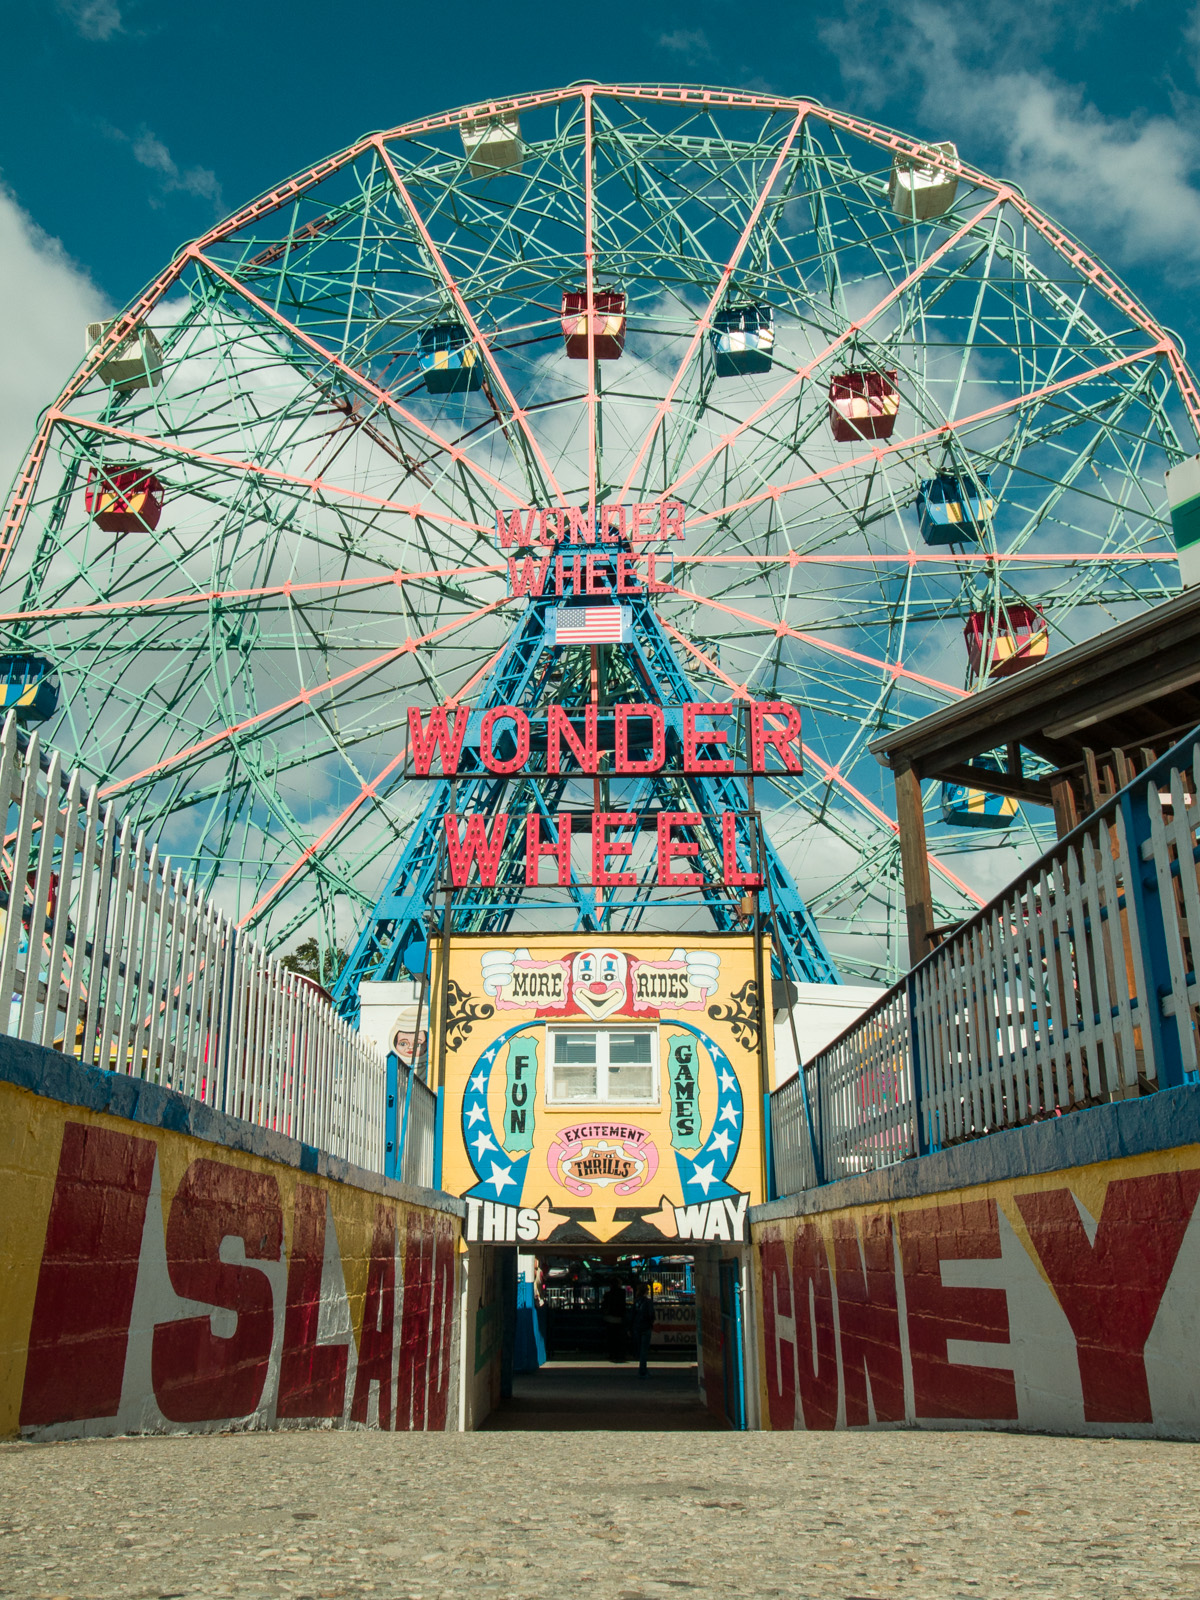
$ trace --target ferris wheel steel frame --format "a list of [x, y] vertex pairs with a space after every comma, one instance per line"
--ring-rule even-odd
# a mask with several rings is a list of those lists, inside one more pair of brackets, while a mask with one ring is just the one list
[[[1032, 407], [1069, 396], [1076, 403], [1063, 415], [1063, 429], [1093, 422], [1098, 429], [1118, 432], [1124, 415], [1136, 402], [1155, 418], [1157, 449], [1187, 453], [1177, 441], [1167, 408], [1177, 401], [1191, 429], [1200, 438], [1200, 397], [1176, 341], [1117, 279], [1016, 189], [958, 160], [955, 174], [980, 195], [979, 204], [956, 226], [923, 224], [934, 244], [895, 282], [880, 252], [879, 276], [891, 284], [880, 298], [853, 316], [829, 318], [839, 326], [822, 346], [788, 371], [788, 376], [691, 457], [677, 446], [674, 469], [667, 471], [667, 430], [680, 397], [701, 362], [715, 317], [739, 277], [746, 278], [743, 262], [770, 208], [781, 211], [778, 183], [803, 158], [818, 125], [843, 134], [889, 157], [933, 161], [929, 146], [808, 100], [685, 86], [591, 85], [498, 99], [371, 134], [255, 200], [184, 249], [122, 316], [115, 319], [53, 405], [44, 414], [0, 528], [0, 584], [13, 584], [8, 568], [50, 470], [52, 445], [65, 440], [76, 451], [44, 526], [53, 534], [53, 517], [68, 523], [70, 496], [85, 465], [101, 466], [106, 445], [151, 454], [195, 473], [210, 473], [214, 484], [239, 486], [229, 491], [229, 515], [240, 514], [236, 499], [247, 482], [277, 496], [276, 531], [299, 525], [306, 508], [345, 505], [363, 516], [398, 516], [411, 522], [410, 543], [424, 524], [438, 530], [443, 560], [426, 566], [397, 564], [390, 572], [210, 587], [181, 583], [162, 592], [38, 605], [45, 574], [62, 546], [39, 555], [25, 574], [21, 604], [0, 613], [15, 647], [43, 648], [39, 631], [80, 619], [163, 617], [165, 627], [145, 638], [162, 650], [171, 618], [204, 608], [254, 607], [280, 599], [291, 609], [301, 596], [376, 596], [391, 589], [406, 620], [416, 623], [401, 642], [242, 716], [237, 715], [141, 765], [119, 749], [110, 759], [91, 753], [102, 796], [136, 796], [147, 816], [166, 823], [183, 809], [209, 808], [210, 817], [229, 801], [230, 777], [212, 777], [186, 790], [189, 771], [220, 749], [237, 765], [237, 782], [262, 798], [273, 780], [254, 742], [295, 714], [320, 719], [407, 656], [433, 692], [441, 682], [435, 652], [468, 627], [514, 608], [517, 602], [504, 595], [469, 606], [471, 580], [493, 582], [504, 576], [505, 560], [479, 558], [481, 542], [495, 542], [486, 507], [504, 505], [524, 512], [570, 504], [586, 487], [587, 506], [605, 498], [620, 505], [649, 486], [649, 498], [683, 497], [723, 464], [735, 491], [688, 510], [688, 530], [726, 531], [733, 548], [688, 550], [680, 565], [700, 576], [728, 571], [734, 575], [720, 593], [704, 593], [696, 581], [672, 585], [671, 600], [688, 603], [696, 614], [731, 620], [742, 639], [763, 636], [813, 653], [826, 662], [830, 692], [851, 704], [837, 673], [862, 670], [883, 685], [878, 704], [882, 707], [887, 683], [917, 686], [934, 697], [957, 698], [968, 691], [887, 651], [877, 655], [828, 636], [849, 623], [822, 618], [820, 626], [797, 626], [786, 613], [796, 602], [795, 575], [894, 569], [907, 575], [904, 606], [917, 570], [979, 571], [990, 584], [1004, 573], [1085, 568], [1072, 603], [1096, 603], [1087, 596], [1120, 596], [1121, 590], [1103, 591], [1103, 575], [1174, 560], [1169, 544], [1163, 548], [1085, 552], [993, 549], [837, 551], [789, 546], [785, 553], [748, 549], [738, 541], [734, 519], [760, 508], [774, 516], [787, 498], [820, 489], [835, 494], [865, 471], [878, 473], [889, 461], [910, 461], [926, 448], [957, 449], [959, 440], [991, 423], [1022, 418]], [[590, 306], [597, 288], [597, 106], [610, 101], [619, 105], [678, 108], [698, 115], [722, 111], [764, 113], [782, 119], [756, 150], [737, 146], [751, 166], [756, 159], [765, 173], [716, 279], [701, 273], [699, 247], [695, 261], [686, 252], [682, 220], [677, 264], [684, 287], [702, 288], [703, 309], [696, 309], [679, 363], [664, 390], [644, 408], [653, 412], [644, 434], [612, 489], [600, 464], [602, 421], [617, 403], [602, 389], [593, 318], [588, 318], [586, 387], [579, 395], [546, 400], [521, 395], [507, 358], [511, 346], [472, 309], [475, 302], [450, 259], [450, 247], [435, 237], [429, 205], [421, 206], [412, 191], [424, 170], [403, 169], [399, 147], [482, 118], [578, 105], [583, 137], [569, 117], [553, 138], [530, 146], [528, 159], [548, 168], [556, 152], [582, 147], [582, 250], [578, 258], [560, 250], [557, 267], [562, 282], [573, 272], [582, 277]], [[1086, 327], [1101, 361], [1056, 376], [1071, 353], [1065, 345], [1040, 369], [1040, 351], [1018, 355], [1043, 380], [973, 412], [957, 416], [957, 406], [967, 372], [967, 353], [963, 354], [951, 415], [904, 435], [905, 438], [868, 441], [849, 455], [785, 478], [781, 472], [738, 493], [736, 455], [747, 440], [781, 464], [803, 459], [800, 421], [790, 437], [779, 420], [790, 403], [799, 403], [842, 352], [853, 355], [912, 289], [932, 282], [933, 272], [966, 244], [988, 265], [1017, 245], [1003, 244], [1000, 226], [1020, 222], [1071, 269], [1070, 285], [1043, 276], [1035, 283], [1067, 328]], [[363, 235], [377, 182], [395, 203], [424, 259], [430, 281], [465, 326], [486, 370], [493, 433], [490, 455], [476, 445], [470, 431], [456, 437], [440, 421], [427, 421], [418, 392], [396, 394], [377, 374], [368, 350], [355, 362], [281, 309], [286, 267], [298, 253], [337, 241], [345, 220], [362, 213]], [[317, 473], [294, 470], [285, 435], [313, 442], [302, 426], [312, 420], [301, 404], [293, 417], [284, 403], [277, 417], [278, 431], [256, 456], [184, 442], [188, 427], [203, 433], [202, 422], [171, 428], [130, 427], [108, 415], [86, 415], [99, 369], [192, 272], [192, 298], [171, 330], [218, 327], [226, 306], [237, 306], [229, 339], [252, 347], [252, 357], [296, 379], [305, 394], [325, 399], [356, 441], [366, 439], [403, 469], [404, 480], [425, 494], [375, 493], [362, 472], [358, 482], [338, 479], [336, 455]], [[283, 827], [295, 849], [289, 860], [264, 858], [249, 906], [239, 904], [241, 925], [268, 925], [273, 944], [296, 935], [319, 913], [327, 896], [345, 897], [359, 921], [377, 897], [352, 862], [338, 862], [334, 848], [360, 814], [390, 793], [387, 785], [403, 773], [404, 747], [375, 769], [359, 771], [351, 751], [371, 735], [402, 725], [379, 721], [360, 739], [341, 741], [330, 736], [358, 788], [315, 831], [300, 824], [281, 802], [270, 823]], [[859, 857], [826, 897], [844, 887], [851, 898], [870, 893], [864, 879], [881, 869], [897, 824], [854, 778], [851, 761], [861, 758], [862, 739], [849, 736], [846, 758], [831, 759], [806, 739], [806, 759], [825, 785], [825, 798], [805, 800], [822, 825]], [[563, 491], [545, 435], [538, 427], [539, 414], [578, 400], [586, 419], [586, 483]], [[664, 635], [714, 682], [738, 697], [762, 694], [759, 669], [766, 660], [765, 650], [737, 677], [721, 661], [707, 639], [661, 618]], [[349, 199], [297, 228], [297, 204], [366, 156], [373, 162], [369, 183]], [[808, 200], [814, 233], [824, 239], [822, 263], [832, 282], [837, 275], [838, 244], [828, 216], [829, 196], [820, 190], [785, 198], [788, 205]], [[737, 579], [738, 571], [786, 573], [786, 586], [766, 594], [778, 600], [779, 615], [736, 604], [739, 591], [754, 579]], [[291, 230], [253, 255], [251, 241], [222, 260], [219, 249], [292, 204]], [[1131, 350], [1083, 311], [1084, 291], [1091, 290], [1145, 337]], [[464, 681], [439, 697], [448, 703], [460, 703], [488, 680], [504, 653], [489, 642], [487, 660], [472, 663]], [[815, 173], [839, 168], [839, 185], [867, 180], [839, 147], [810, 160]], [[959, 904], [982, 903], [972, 887], [932, 850], [933, 867]], [[265, 923], [306, 873], [316, 873], [321, 885], [280, 921]], [[464, 609], [443, 623], [432, 601], [421, 611], [424, 594], [449, 597]], [[977, 284], [973, 329], [978, 330], [989, 276], [970, 279], [964, 267], [955, 281]], [[878, 834], [861, 834], [838, 812], [831, 797], [839, 795], [852, 816], [867, 818]], [[1146, 437], [1130, 430], [1130, 463], [1126, 466], [1132, 482]], [[1143, 603], [1170, 590], [1127, 586], [1131, 603]], [[518, 479], [492, 466], [498, 436]], [[282, 262], [274, 305], [260, 274]], [[664, 472], [656, 484], [647, 467], [661, 444]], [[1028, 312], [1029, 326], [1052, 337], [1042, 313]], [[1084, 493], [1066, 474], [1053, 487], [1060, 493]], [[394, 847], [404, 834], [393, 818], [384, 830]], [[824, 418], [818, 403], [804, 420], [807, 425]], [[87, 750], [87, 730], [75, 730], [77, 748]], [[787, 784], [777, 784], [781, 806], [790, 803]], [[191, 578], [186, 558], [179, 559], [177, 576]], [[1129, 380], [1128, 387], [1114, 391], [1103, 380]], [[221, 505], [217, 490], [201, 485], [213, 504]], [[477, 227], [486, 210], [481, 200], [473, 214]], [[453, 159], [446, 152], [429, 147], [443, 164]], [[1087, 450], [1075, 451], [1080, 475]], [[895, 894], [894, 860], [886, 867]], [[209, 875], [219, 850], [209, 848]], [[434, 553], [428, 534], [419, 537], [430, 554]], [[374, 850], [376, 869], [386, 846]], [[321, 276], [318, 262], [312, 269], [314, 285]], [[1153, 387], [1164, 370], [1169, 381]], [[153, 403], [142, 410], [154, 420]]]

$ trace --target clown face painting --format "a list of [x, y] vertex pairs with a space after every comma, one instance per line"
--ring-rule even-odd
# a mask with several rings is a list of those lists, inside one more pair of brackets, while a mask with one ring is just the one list
[[593, 1022], [605, 1021], [617, 1015], [648, 1018], [666, 1010], [702, 1012], [719, 987], [722, 956], [715, 950], [674, 947], [665, 958], [648, 959], [610, 947], [592, 947], [547, 959], [524, 946], [514, 949], [486, 948], [479, 959], [483, 992], [499, 1011], [531, 1010], [541, 1017], [582, 1016]]
[[572, 994], [576, 1007], [594, 1022], [609, 1018], [627, 1004], [628, 957], [617, 950], [598, 948], [579, 952], [572, 960], [571, 969]]

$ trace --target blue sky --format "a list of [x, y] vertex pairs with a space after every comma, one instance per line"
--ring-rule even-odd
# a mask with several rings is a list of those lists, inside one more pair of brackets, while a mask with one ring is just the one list
[[368, 0], [341, 9], [311, 0], [212, 0], [204, 7], [157, 0], [11, 0], [5, 9], [6, 77], [0, 108], [0, 261], [8, 332], [0, 360], [0, 477], [7, 479], [35, 417], [81, 354], [81, 321], [129, 301], [180, 245], [251, 196], [363, 132], [495, 94], [556, 86], [581, 78], [706, 82], [805, 94], [923, 136], [953, 139], [970, 162], [1015, 181], [1108, 262], [1200, 358], [1200, 6], [1151, 0], [1073, 0], [1069, 3], [832, 0], [821, 8], [753, 0], [580, 9], [523, 3], [419, 5]]

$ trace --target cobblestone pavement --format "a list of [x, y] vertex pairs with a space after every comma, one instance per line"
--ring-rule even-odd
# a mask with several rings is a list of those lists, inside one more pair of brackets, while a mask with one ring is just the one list
[[990, 1433], [772, 1434], [546, 1431], [491, 1431], [468, 1435], [296, 1432], [0, 1445], [0, 1595], [18, 1600], [148, 1600], [198, 1596], [332, 1600], [368, 1594], [386, 1600], [585, 1595], [591, 1600], [751, 1600], [772, 1595], [827, 1600], [955, 1600], [960, 1597], [1200, 1598], [1200, 1445], [1132, 1441], [1092, 1441]]

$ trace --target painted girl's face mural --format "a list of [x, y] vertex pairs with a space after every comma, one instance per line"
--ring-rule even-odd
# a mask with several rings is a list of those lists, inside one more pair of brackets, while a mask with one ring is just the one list
[[625, 1003], [627, 990], [628, 960], [624, 953], [609, 949], [593, 949], [580, 952], [573, 958], [571, 972], [573, 997], [576, 1007], [594, 1021], [604, 1020], [619, 1010]]

